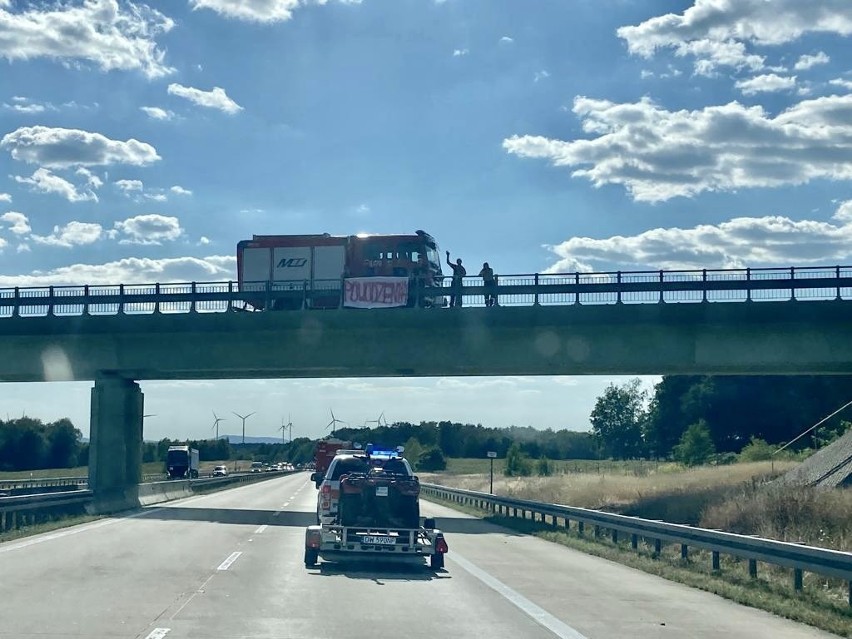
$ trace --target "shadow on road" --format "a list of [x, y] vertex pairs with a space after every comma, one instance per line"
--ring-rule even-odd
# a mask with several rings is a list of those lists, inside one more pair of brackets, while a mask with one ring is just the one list
[[426, 581], [452, 578], [445, 569], [435, 570], [425, 565], [413, 564], [403, 564], [388, 562], [381, 562], [374, 557], [369, 559], [348, 561], [344, 563], [335, 563], [321, 562], [316, 569], [308, 569], [312, 575], [330, 577], [337, 576], [352, 579], [373, 581], [379, 585], [385, 585], [385, 582], [396, 581]]
[[276, 515], [276, 511], [218, 508], [164, 507], [153, 506], [143, 509], [145, 519], [151, 519], [177, 521], [196, 521], [243, 525], [261, 525], [299, 527], [304, 528], [316, 522], [316, 515], [311, 512], [299, 512], [281, 511]]
[[500, 526], [481, 519], [446, 517], [436, 517], [436, 527], [445, 533], [470, 534], [500, 534], [516, 536], [521, 536], [521, 533]]

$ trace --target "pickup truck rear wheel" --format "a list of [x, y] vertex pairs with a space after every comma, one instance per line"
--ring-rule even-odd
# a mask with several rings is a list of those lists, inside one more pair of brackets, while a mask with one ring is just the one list
[[444, 553], [436, 553], [430, 556], [430, 567], [436, 570], [444, 568]]
[[315, 567], [317, 563], [318, 559], [318, 550], [313, 548], [306, 548], [304, 556], [304, 563], [307, 568]]

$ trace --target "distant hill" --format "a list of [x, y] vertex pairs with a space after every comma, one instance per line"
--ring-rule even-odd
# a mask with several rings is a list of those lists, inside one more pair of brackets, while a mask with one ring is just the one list
[[[245, 436], [245, 444], [280, 444], [283, 440], [279, 437], [259, 437]], [[243, 443], [242, 435], [220, 435], [220, 439], [227, 439], [230, 444], [235, 445]]]

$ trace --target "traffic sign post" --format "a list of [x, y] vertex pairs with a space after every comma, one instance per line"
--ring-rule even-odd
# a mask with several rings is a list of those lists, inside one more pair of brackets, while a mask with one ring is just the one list
[[487, 456], [490, 461], [490, 494], [494, 495], [493, 490], [493, 462], [497, 455], [496, 451], [488, 451]]

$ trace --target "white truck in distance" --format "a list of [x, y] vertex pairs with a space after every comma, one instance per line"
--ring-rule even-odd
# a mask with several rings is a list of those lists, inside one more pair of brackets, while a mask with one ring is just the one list
[[199, 477], [199, 451], [187, 445], [181, 446], [170, 446], [167, 451], [166, 466], [169, 479], [181, 478], [192, 479]]

